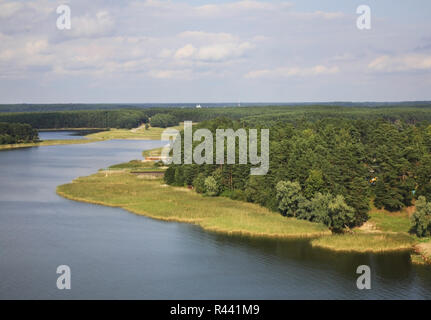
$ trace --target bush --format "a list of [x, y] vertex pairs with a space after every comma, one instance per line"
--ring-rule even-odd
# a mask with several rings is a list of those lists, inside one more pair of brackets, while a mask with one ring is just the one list
[[165, 183], [171, 185], [175, 183], [175, 168], [173, 167], [169, 167], [166, 171], [164, 175], [164, 179]]
[[221, 190], [220, 185], [217, 181], [213, 176], [211, 176], [206, 178], [204, 183], [205, 185], [206, 194], [210, 196], [217, 196], [219, 195]]
[[298, 210], [297, 217], [300, 219], [308, 220], [308, 221], [324, 223], [328, 216], [329, 203], [333, 200], [333, 196], [329, 194], [316, 193], [312, 199], [308, 200], [303, 197], [299, 202], [298, 206]]
[[431, 203], [426, 201], [426, 197], [420, 196], [416, 203], [416, 210], [411, 218], [412, 227], [412, 231], [419, 237], [424, 237], [431, 236]]
[[297, 211], [299, 202], [301, 197], [301, 185], [297, 182], [283, 181], [279, 181], [276, 186], [276, 195], [278, 202], [278, 208], [281, 213], [286, 216], [296, 216]]
[[183, 167], [179, 167], [181, 166], [177, 167], [176, 167], [174, 176], [175, 180], [175, 184], [179, 186], [184, 186], [185, 184], [184, 174]]
[[230, 198], [233, 200], [245, 201], [247, 200], [246, 197], [245, 193], [241, 190], [236, 189], [231, 192]]
[[269, 195], [267, 191], [269, 191], [262, 188], [264, 184], [264, 177], [260, 176], [250, 176], [246, 184], [244, 195], [246, 199], [246, 201], [259, 204], [260, 205], [264, 206], [268, 200]]
[[193, 181], [193, 186], [196, 192], [199, 193], [205, 193], [205, 175], [202, 173], [200, 173]]
[[340, 232], [345, 228], [353, 224], [355, 219], [354, 209], [346, 204], [344, 197], [342, 195], [338, 195], [328, 203], [328, 215], [323, 221], [329, 228], [332, 232], [336, 233]]
[[289, 216], [295, 216], [296, 218], [325, 224], [332, 232], [336, 233], [340, 232], [345, 228], [353, 224], [355, 219], [355, 211], [352, 207], [348, 206], [343, 196], [341, 195], [334, 197], [330, 194], [326, 194], [316, 193], [310, 201], [302, 195], [300, 187], [298, 183], [294, 183], [287, 181], [281, 181], [276, 185], [277, 193], [277, 198], [279, 202], [278, 207], [282, 214]]

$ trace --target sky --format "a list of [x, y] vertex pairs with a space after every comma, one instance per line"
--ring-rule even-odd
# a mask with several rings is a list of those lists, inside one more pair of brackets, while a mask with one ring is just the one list
[[[431, 100], [431, 0], [369, 0], [320, 0], [280, 1], [230, 0], [169, 0], [82, 0], [58, 1], [44, 0], [12, 1], [0, 0], [0, 103], [86, 103], [267, 102], [380, 101]], [[366, 4], [371, 8], [371, 29], [357, 28], [357, 7]], [[57, 28], [57, 7], [65, 4], [71, 9], [71, 29]]]

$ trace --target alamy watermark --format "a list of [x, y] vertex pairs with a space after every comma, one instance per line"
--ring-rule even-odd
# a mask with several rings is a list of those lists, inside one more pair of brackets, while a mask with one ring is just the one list
[[361, 30], [370, 30], [371, 28], [371, 8], [367, 5], [361, 5], [357, 7], [356, 13], [360, 15], [357, 19], [356, 24], [358, 29]]
[[71, 288], [71, 270], [69, 266], [65, 265], [61, 265], [57, 267], [56, 273], [61, 275], [57, 278], [57, 280], [56, 285], [59, 290], [70, 290]]
[[56, 25], [59, 30], [70, 30], [72, 25], [71, 22], [71, 10], [69, 6], [67, 5], [61, 5], [57, 7], [56, 11], [59, 16], [56, 21]]
[[[216, 151], [215, 164], [236, 164], [236, 153], [238, 156], [238, 164], [250, 164], [257, 167], [250, 168], [250, 175], [266, 175], [269, 169], [269, 129], [260, 129], [260, 156], [258, 153], [258, 129], [239, 129], [235, 131], [232, 129], [217, 129], [215, 138], [216, 144]], [[184, 137], [183, 142], [179, 131], [175, 129], [166, 129], [162, 134], [162, 140], [170, 140], [169, 144], [164, 147], [162, 151], [162, 161], [168, 165], [172, 163], [177, 164], [214, 164], [214, 150], [213, 133], [208, 129], [205, 128], [197, 130], [193, 133], [191, 120], [184, 122]], [[225, 140], [227, 140], [227, 159], [225, 159]], [[201, 142], [198, 145], [193, 148], [193, 142]], [[236, 142], [238, 138], [238, 153], [236, 151]], [[184, 149], [184, 155], [181, 153]], [[170, 155], [172, 151], [172, 158]]]
[[371, 288], [371, 269], [369, 266], [365, 265], [361, 265], [357, 267], [356, 273], [360, 275], [357, 280], [356, 284], [358, 289], [361, 290], [365, 290], [363, 289], [370, 290]]

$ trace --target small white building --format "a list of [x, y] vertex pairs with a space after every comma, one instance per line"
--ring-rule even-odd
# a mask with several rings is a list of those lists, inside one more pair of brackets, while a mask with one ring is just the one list
[[196, 105], [196, 108], [198, 109], [202, 108], [200, 104]]

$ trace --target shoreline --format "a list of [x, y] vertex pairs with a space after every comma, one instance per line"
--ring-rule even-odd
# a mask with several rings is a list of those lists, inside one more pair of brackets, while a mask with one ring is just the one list
[[104, 130], [87, 134], [84, 139], [51, 140], [47, 140], [36, 142], [17, 144], [10, 144], [0, 145], [0, 151], [44, 146], [64, 145], [73, 144], [85, 144], [103, 141], [116, 140], [129, 140], [140, 141], [138, 140], [147, 141], [155, 140], [161, 141], [161, 132], [166, 129], [160, 128], [152, 128], [148, 130], [135, 131], [141, 127], [129, 130], [127, 129], [111, 129], [109, 130], [93, 128], [77, 128], [47, 129], [39, 130], [40, 132], [71, 131], [77, 131]]
[[[405, 251], [413, 252], [414, 250], [415, 243], [412, 238], [410, 243], [406, 242], [386, 248], [376, 248], [356, 246], [350, 247], [336, 247], [333, 245], [331, 245], [331, 239], [326, 242], [324, 237], [321, 237], [312, 241], [311, 242], [312, 247], [330, 250], [334, 252], [347, 253], [372, 253], [376, 254], [381, 253], [400, 252]], [[403, 237], [407, 235], [399, 234], [382, 233], [368, 233], [350, 234], [339, 236], [341, 235], [331, 235], [332, 240], [337, 237], [344, 237], [343, 241], [348, 242], [348, 238], [358, 236], [371, 239], [371, 241], [373, 237], [388, 238], [388, 244], [391, 240], [391, 236], [401, 236]], [[392, 241], [396, 241], [393, 238]]]
[[[131, 213], [162, 221], [194, 224], [207, 231], [235, 235], [243, 235], [270, 238], [314, 238], [325, 235], [332, 234], [325, 226], [293, 218], [286, 218], [271, 212], [267, 209], [254, 204], [242, 202], [220, 197], [204, 197], [187, 189], [162, 185], [160, 179], [150, 180], [139, 178], [127, 172], [123, 172], [113, 175], [106, 176], [102, 171], [89, 176], [76, 179], [71, 183], [59, 186], [56, 191], [58, 195], [70, 200], [99, 205], [121, 208]], [[104, 190], [115, 193], [112, 195], [104, 194]]]
[[102, 141], [103, 140], [87, 139], [71, 139], [69, 140], [46, 140], [38, 142], [28, 143], [16, 144], [12, 144], [0, 145], [0, 151], [5, 150], [11, 150], [24, 148], [28, 148], [46, 146], [70, 145], [75, 144], [85, 144]]
[[420, 256], [423, 261], [424, 264], [431, 264], [431, 242], [429, 241], [427, 242], [425, 242], [417, 244], [413, 248], [416, 254]]
[[[218, 197], [212, 198], [203, 196], [181, 187], [162, 186], [160, 180], [133, 180], [128, 172], [116, 175], [118, 178], [105, 177], [109, 180], [101, 180], [102, 175], [100, 172], [89, 176], [77, 178], [71, 183], [57, 187], [57, 194], [69, 200], [105, 206], [121, 208], [131, 213], [162, 221], [194, 224], [209, 232], [214, 232], [229, 235], [235, 235], [273, 239], [309, 239], [312, 247], [343, 253], [383, 253], [409, 251], [413, 253], [418, 241], [408, 234], [392, 232], [363, 232], [357, 230], [352, 234], [334, 235], [325, 227], [306, 221], [293, 218], [287, 218], [272, 212], [263, 217], [268, 220], [267, 231], [258, 229], [260, 221], [248, 209], [266, 210], [254, 204]], [[236, 216], [208, 217], [198, 209], [187, 207], [187, 201], [200, 202], [205, 211], [214, 210], [218, 203], [229, 203], [240, 209], [234, 214], [242, 213], [246, 218]], [[146, 187], [150, 188], [156, 195], [148, 203], [132, 201], [135, 196], [139, 196]], [[113, 199], [109, 192], [111, 184], [121, 189], [117, 193], [125, 193], [124, 198]], [[181, 216], [181, 212], [176, 213], [176, 209], [181, 210], [181, 205], [187, 208], [187, 216]], [[168, 199], [156, 193], [163, 189], [172, 197]], [[362, 242], [351, 246], [352, 238], [359, 238]], [[166, 209], [158, 212], [150, 205], [156, 205]], [[254, 218], [247, 223], [241, 224], [240, 219]], [[302, 225], [312, 229], [301, 229]], [[281, 228], [274, 224], [284, 224]], [[412, 258], [412, 264], [418, 262]], [[127, 179], [120, 184], [122, 178]], [[201, 208], [198, 203], [197, 208]], [[223, 211], [219, 211], [223, 215]]]
[[[57, 189], [56, 193], [61, 196], [69, 200], [74, 201], [91, 204], [115, 208], [120, 208], [132, 214], [143, 216], [148, 218], [165, 222], [186, 223], [195, 225], [200, 227], [204, 230], [210, 232], [218, 233], [226, 235], [234, 235], [254, 237], [261, 237], [267, 239], [309, 239], [312, 247], [329, 250], [334, 252], [347, 253], [382, 253], [406, 251], [414, 251], [415, 246], [410, 245], [384, 249], [363, 248], [360, 250], [354, 249], [336, 248], [328, 245], [314, 244], [313, 241], [320, 239], [323, 237], [335, 237], [329, 230], [325, 232], [306, 233], [294, 234], [268, 233], [261, 233], [244, 230], [228, 230], [221, 228], [206, 226], [198, 219], [186, 219], [175, 216], [165, 217], [161, 217], [148, 212], [138, 211], [123, 207], [121, 204], [117, 205], [110, 204], [102, 201], [89, 200], [84, 198], [74, 197]], [[363, 235], [375, 235], [376, 233], [371, 234], [363, 233]], [[377, 234], [388, 235], [388, 233], [379, 233]]]
[[226, 235], [234, 235], [256, 237], [260, 237], [268, 239], [311, 239], [323, 236], [330, 236], [330, 231], [324, 232], [307, 233], [297, 234], [266, 233], [258, 233], [245, 230], [228, 230], [221, 228], [205, 226], [206, 225], [200, 223], [201, 219], [186, 219], [175, 216], [167, 217], [161, 217], [147, 212], [137, 211], [118, 205], [109, 204], [102, 201], [97, 201], [71, 196], [64, 192], [58, 190], [57, 187], [56, 194], [69, 200], [74, 201], [96, 205], [104, 206], [114, 208], [120, 208], [132, 214], [145, 217], [156, 220], [166, 222], [184, 223], [199, 226], [202, 230], [210, 232], [219, 233]]

